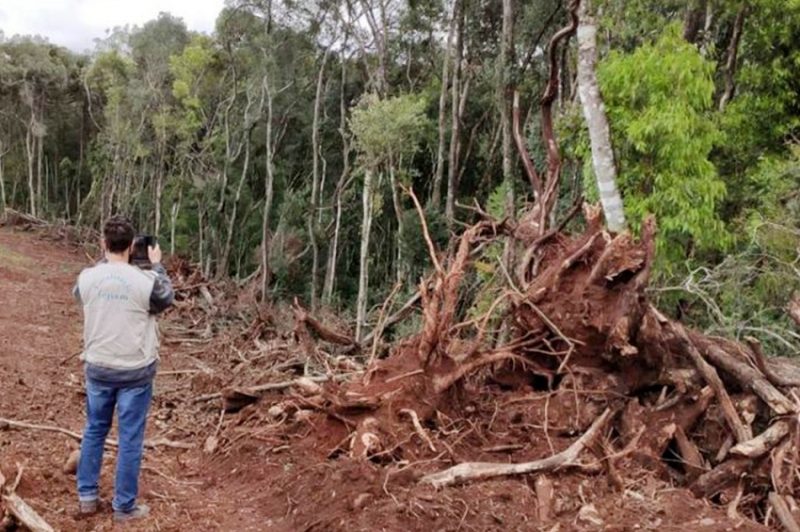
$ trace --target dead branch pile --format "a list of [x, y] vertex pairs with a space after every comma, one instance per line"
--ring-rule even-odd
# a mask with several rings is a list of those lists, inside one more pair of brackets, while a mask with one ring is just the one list
[[54, 241], [62, 241], [77, 246], [93, 246], [99, 250], [99, 233], [95, 230], [85, 226], [71, 224], [65, 220], [60, 220], [52, 222], [10, 208], [6, 208], [4, 213], [0, 213], [0, 226], [14, 227], [21, 230], [37, 232], [43, 238]]
[[[655, 220], [647, 219], [638, 240], [628, 233], [613, 235], [604, 230], [599, 209], [584, 208], [585, 231], [572, 237], [562, 234], [563, 222], [551, 227], [561, 165], [550, 110], [557, 88], [557, 45], [575, 31], [574, 2], [572, 23], [550, 41], [551, 79], [542, 101], [542, 129], [547, 150], [546, 172], [540, 175], [529, 158], [521, 138], [516, 138], [535, 197], [529, 211], [516, 222], [484, 219], [465, 231], [451, 255], [439, 257], [423, 227], [436, 271], [420, 284], [422, 323], [419, 333], [395, 346], [388, 358], [374, 362], [362, 377], [343, 383], [307, 383], [273, 399], [268, 412], [274, 423], [258, 434], [279, 446], [282, 435], [315, 416], [341, 425], [344, 437], [328, 457], [345, 455], [375, 463], [450, 461], [451, 467], [429, 468], [419, 481], [439, 487], [493, 477], [575, 469], [587, 474], [604, 474], [621, 491], [643, 473], [689, 489], [698, 497], [729, 506], [729, 513], [761, 521], [774, 513], [787, 528], [794, 529], [800, 476], [800, 428], [798, 424], [800, 369], [766, 359], [755, 340], [746, 345], [693, 331], [659, 313], [649, 302], [646, 291], [654, 258]], [[475, 249], [503, 239], [517, 257], [499, 266], [507, 285], [483, 315], [472, 317], [464, 311], [464, 278], [470, 275]], [[316, 329], [303, 309], [296, 309], [298, 322]], [[341, 344], [339, 336], [317, 331], [323, 339]], [[491, 460], [499, 452], [510, 459]]]
[[[603, 231], [598, 211], [587, 209], [585, 233], [569, 239], [559, 234], [538, 243], [535, 255], [538, 272], [523, 271], [485, 316], [457, 322], [459, 290], [468, 271], [470, 250], [479, 242], [511, 228], [483, 221], [464, 234], [454, 255], [421, 287], [423, 324], [419, 334], [395, 347], [389, 358], [376, 362], [361, 379], [306, 388], [274, 402], [270, 410], [277, 418], [301, 420], [316, 411], [342, 423], [348, 434], [340, 448], [354, 458], [376, 461], [424, 460], [453, 445], [449, 433], [463, 431], [469, 419], [493, 402], [496, 410], [485, 414], [503, 418], [514, 430], [498, 442], [484, 436], [483, 456], [498, 452], [522, 457], [537, 447], [534, 440], [556, 441], [549, 453], [539, 445], [536, 460], [467, 462], [450, 450], [451, 467], [422, 476], [421, 482], [439, 486], [499, 476], [572, 469], [609, 475], [622, 489], [630, 481], [629, 472], [647, 472], [719, 504], [730, 504], [745, 516], [761, 521], [771, 511], [782, 521], [791, 520], [799, 485], [798, 396], [800, 369], [765, 358], [754, 339], [747, 345], [703, 335], [665, 317], [648, 302], [646, 291], [654, 247], [655, 223], [649, 219], [638, 242], [627, 233], [614, 236]], [[497, 318], [512, 331], [500, 346], [486, 326]], [[498, 414], [497, 404], [504, 404], [505, 413]], [[596, 457], [581, 457], [587, 449]]]

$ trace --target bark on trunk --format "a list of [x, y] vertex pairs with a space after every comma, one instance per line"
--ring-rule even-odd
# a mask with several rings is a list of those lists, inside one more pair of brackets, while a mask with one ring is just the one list
[[6, 152], [3, 151], [2, 142], [0, 142], [0, 219], [4, 216], [7, 206], [7, 202], [5, 185], [4, 176], [4, 165], [3, 158]]
[[40, 131], [34, 136], [37, 156], [37, 169], [36, 173], [37, 177], [36, 194], [36, 200], [35, 200], [37, 212], [41, 213], [42, 201], [42, 178], [43, 156], [42, 136]]
[[218, 268], [218, 275], [223, 276], [228, 274], [233, 242], [233, 237], [237, 220], [238, 208], [242, 192], [249, 168], [250, 152], [249, 134], [247, 134], [245, 140], [245, 158], [234, 198], [232, 204], [232, 210], [229, 218], [224, 248]]
[[453, 41], [456, 23], [456, 14], [461, 0], [455, 0], [448, 33], [447, 43], [443, 59], [442, 78], [439, 100], [438, 131], [438, 137], [437, 160], [431, 194], [430, 203], [438, 209], [441, 203], [441, 189], [444, 170], [446, 135], [446, 119], [447, 97], [449, 81], [450, 67], [450, 60], [452, 53]]
[[[500, 72], [498, 79], [497, 97], [500, 108], [502, 143], [502, 165], [503, 181], [506, 187], [505, 210], [505, 216], [512, 221], [516, 218], [515, 206], [516, 202], [512, 160], [512, 132], [511, 115], [509, 107], [509, 92], [512, 88], [511, 77], [513, 37], [513, 13], [512, 0], [503, 0], [501, 51], [499, 66]], [[505, 242], [502, 259], [505, 268], [508, 272], [514, 261], [514, 242], [509, 239]], [[508, 331], [504, 328], [499, 336], [498, 340], [502, 342]]]
[[270, 89], [268, 78], [266, 74], [262, 81], [262, 90], [265, 97], [267, 112], [265, 134], [265, 160], [266, 171], [265, 188], [265, 199], [262, 220], [261, 265], [262, 272], [261, 293], [262, 302], [266, 300], [271, 272], [270, 261], [271, 243], [270, 220], [274, 189], [273, 147], [272, 134], [273, 104], [272, 93]]
[[343, 166], [335, 192], [335, 218], [333, 235], [331, 244], [329, 248], [326, 272], [322, 296], [323, 303], [327, 305], [331, 303], [335, 280], [338, 254], [338, 245], [341, 226], [342, 208], [342, 196], [350, 181], [350, 143], [347, 134], [346, 106], [345, 97], [346, 75], [346, 60], [343, 55], [342, 62], [340, 101], [340, 125], [339, 130], [342, 140], [342, 152]]
[[503, 0], [501, 55], [499, 65], [500, 72], [498, 78], [497, 98], [500, 109], [502, 138], [502, 165], [503, 179], [508, 188], [506, 202], [506, 217], [514, 218], [514, 209], [515, 197], [512, 158], [512, 127], [509, 106], [508, 94], [511, 87], [511, 79], [513, 35], [513, 15], [512, 0]]
[[591, 10], [591, 0], [584, 0], [579, 7], [579, 25], [577, 30], [578, 52], [578, 81], [579, 93], [590, 139], [593, 167], [607, 224], [610, 231], [618, 233], [624, 230], [626, 226], [622, 199], [616, 184], [617, 175], [610, 135], [609, 126], [596, 76], [597, 50], [596, 38], [597, 26]]
[[170, 227], [170, 254], [173, 255], [175, 254], [175, 240], [177, 219], [180, 211], [181, 197], [181, 193], [180, 193], [177, 201], [173, 203], [171, 210]]
[[390, 181], [390, 185], [392, 189], [392, 195], [393, 207], [396, 215], [397, 229], [397, 236], [395, 240], [396, 252], [395, 276], [396, 282], [401, 282], [407, 270], [404, 260], [401, 243], [404, 231], [402, 202], [400, 196], [399, 185], [396, 178], [395, 160], [390, 155], [389, 171]]
[[320, 142], [319, 138], [320, 116], [324, 83], [324, 73], [330, 50], [330, 48], [325, 50], [319, 70], [317, 80], [312, 127], [312, 165], [313, 169], [311, 199], [311, 211], [307, 221], [307, 225], [312, 252], [312, 267], [310, 283], [310, 294], [312, 311], [316, 311], [318, 304], [318, 294], [317, 289], [319, 273], [319, 245], [317, 240], [319, 212], [320, 182]]
[[445, 211], [447, 221], [450, 226], [454, 223], [455, 215], [454, 211], [456, 190], [456, 179], [458, 175], [459, 160], [461, 104], [461, 66], [463, 55], [463, 28], [464, 17], [463, 2], [457, 2], [458, 7], [454, 14], [457, 26], [456, 32], [455, 55], [453, 66], [451, 121], [451, 132], [448, 161], [448, 178], [446, 207]]
[[735, 79], [738, 51], [742, 33], [744, 21], [747, 13], [747, 4], [744, 4], [740, 9], [736, 17], [730, 42], [727, 51], [727, 57], [724, 70], [725, 78], [725, 88], [719, 103], [719, 110], [723, 111], [734, 95], [735, 89]]
[[28, 125], [25, 142], [27, 163], [28, 183], [29, 205], [29, 211], [31, 215], [35, 217], [38, 213], [36, 211], [34, 173], [34, 162], [33, 153], [35, 145], [34, 142], [34, 138], [32, 130], [33, 126], [33, 116], [31, 116], [31, 120]]
[[374, 177], [372, 169], [367, 169], [365, 173], [362, 198], [362, 207], [363, 211], [362, 220], [360, 252], [359, 285], [357, 300], [356, 342], [360, 342], [365, 324], [367, 305], [368, 276], [369, 260], [369, 244], [372, 219], [372, 182]]
[[686, 41], [693, 44], [697, 44], [700, 36], [705, 24], [707, 9], [707, 0], [695, 0], [688, 6], [684, 21], [684, 29], [683, 36]]

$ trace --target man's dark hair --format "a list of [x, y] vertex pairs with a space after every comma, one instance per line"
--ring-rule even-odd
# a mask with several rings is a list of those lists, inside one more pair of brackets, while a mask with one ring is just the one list
[[134, 228], [132, 223], [126, 216], [116, 215], [107, 220], [104, 226], [103, 232], [107, 250], [112, 253], [121, 253], [130, 248], [135, 236]]

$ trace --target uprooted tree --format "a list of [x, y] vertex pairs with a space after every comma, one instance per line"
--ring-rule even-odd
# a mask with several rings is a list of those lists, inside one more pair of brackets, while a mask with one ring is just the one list
[[[628, 231], [613, 235], [604, 228], [600, 209], [584, 205], [585, 228], [579, 235], [564, 235], [564, 226], [579, 210], [575, 205], [556, 223], [554, 215], [558, 196], [561, 163], [550, 111], [558, 89], [557, 48], [577, 30], [577, 2], [572, 2], [570, 24], [555, 34], [549, 45], [550, 78], [541, 101], [541, 129], [547, 157], [544, 173], [538, 173], [519, 131], [519, 112], [514, 112], [516, 144], [532, 188], [533, 202], [517, 222], [495, 220], [479, 209], [482, 219], [465, 231], [448, 254], [438, 253], [425, 227], [423, 214], [415, 196], [434, 272], [419, 284], [422, 319], [419, 333], [393, 347], [387, 358], [373, 362], [360, 380], [314, 388], [298, 408], [313, 408], [343, 423], [350, 434], [347, 447], [352, 457], [377, 461], [401, 454], [410, 422], [420, 441], [434, 452], [439, 408], [463, 391], [464, 381], [481, 382], [499, 371], [515, 373], [521, 386], [543, 381], [548, 400], [574, 403], [575, 430], [582, 434], [566, 449], [540, 460], [518, 464], [464, 463], [424, 476], [421, 481], [439, 486], [502, 475], [530, 473], [569, 467], [608, 474], [621, 488], [622, 462], [630, 462], [688, 488], [697, 496], [729, 503], [751, 517], [762, 516], [769, 505], [787, 527], [796, 526], [789, 511], [798, 482], [798, 400], [794, 388], [800, 385], [800, 368], [764, 357], [756, 340], [748, 339], [747, 345], [689, 330], [661, 313], [648, 301], [647, 290], [655, 250], [656, 220], [645, 220], [638, 240]], [[508, 239], [517, 249], [515, 265], [502, 267], [506, 285], [486, 311], [476, 317], [463, 310], [474, 303], [464, 292], [464, 280], [482, 249], [499, 239]], [[680, 457], [681, 467], [669, 466], [663, 458], [669, 448]], [[580, 460], [584, 448], [598, 455], [592, 460]], [[511, 334], [494, 334], [502, 328]]]

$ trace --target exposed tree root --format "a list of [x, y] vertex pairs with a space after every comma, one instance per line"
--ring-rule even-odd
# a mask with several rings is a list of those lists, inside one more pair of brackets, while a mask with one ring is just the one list
[[[797, 406], [787, 388], [797, 374], [780, 368], [750, 347], [691, 331], [661, 314], [648, 301], [646, 290], [654, 254], [655, 223], [648, 220], [638, 241], [627, 234], [607, 235], [600, 228], [597, 212], [586, 208], [586, 232], [571, 239], [557, 235], [540, 246], [537, 273], [524, 287], [511, 285], [476, 318], [464, 319], [461, 283], [471, 267], [472, 249], [489, 239], [514, 237], [515, 229], [486, 220], [464, 232], [453, 253], [420, 287], [423, 318], [419, 334], [397, 345], [386, 359], [375, 361], [371, 379], [325, 385], [319, 409], [345, 421], [351, 433], [350, 456], [379, 461], [402, 455], [410, 444], [407, 418], [412, 420], [415, 455], [448, 448], [438, 413], [443, 407], [455, 416], [453, 398], [498, 378], [526, 389], [532, 379], [544, 379], [546, 390], [532, 393], [544, 398], [543, 436], [549, 440], [553, 415], [564, 417], [567, 406], [573, 413], [569, 425], [584, 433], [563, 451], [538, 460], [509, 463], [467, 462], [422, 477], [425, 483], [440, 486], [495, 477], [582, 467], [577, 455], [587, 447], [596, 447], [601, 438], [615, 438], [622, 453], [607, 452], [608, 458], [599, 460], [622, 487], [626, 470], [617, 464], [624, 459], [692, 490], [697, 496], [710, 498], [724, 491], [736, 514], [754, 519], [759, 504], [766, 505], [766, 493], [754, 487], [776, 481], [775, 491], [792, 489], [795, 473], [784, 464], [798, 453], [792, 438]], [[507, 320], [512, 334], [504, 346], [493, 348], [487, 329], [489, 319]], [[512, 442], [482, 447], [513, 453], [526, 445]], [[508, 307], [499, 313], [500, 302]]]
[[[791, 528], [785, 496], [796, 495], [800, 441], [797, 417], [800, 403], [793, 388], [800, 380], [800, 369], [785, 361], [766, 360], [755, 341], [748, 346], [689, 330], [661, 313], [648, 301], [647, 290], [655, 254], [656, 221], [645, 219], [638, 241], [631, 233], [611, 234], [604, 230], [599, 208], [584, 206], [584, 233], [568, 236], [561, 231], [578, 210], [573, 207], [559, 223], [554, 216], [561, 162], [553, 128], [551, 107], [559, 89], [556, 47], [575, 31], [577, 2], [569, 3], [569, 24], [554, 35], [548, 50], [550, 73], [541, 104], [546, 170], [540, 175], [525, 148], [519, 123], [514, 137], [534, 193], [534, 204], [515, 221], [497, 222], [477, 206], [480, 221], [463, 232], [449, 255], [436, 251], [416, 197], [409, 191], [418, 209], [434, 272], [419, 284], [419, 295], [383, 323], [385, 328], [404, 318], [417, 303], [422, 307], [419, 332], [394, 346], [387, 357], [369, 365], [370, 378], [323, 385], [323, 392], [304, 403], [344, 424], [352, 458], [377, 462], [408, 460], [435, 462], [431, 454], [443, 448], [453, 464], [457, 463], [455, 448], [468, 437], [476, 439], [475, 452], [509, 452], [524, 452], [532, 440], [547, 441], [551, 456], [531, 461], [529, 454], [515, 463], [466, 462], [423, 476], [422, 483], [440, 486], [495, 477], [586, 467], [577, 458], [589, 446], [599, 456], [594, 471], [602, 464], [614, 485], [623, 490], [629, 466], [691, 490], [697, 497], [721, 497], [732, 515], [759, 520], [770, 505], [787, 528]], [[506, 281], [493, 293], [479, 295], [464, 289], [478, 251], [499, 240], [519, 261], [498, 264], [495, 277]], [[300, 345], [314, 351], [310, 331], [329, 342], [347, 345], [351, 338], [323, 326], [296, 306]], [[503, 439], [492, 441], [494, 418], [505, 415], [504, 409], [523, 401], [530, 405], [510, 416]], [[541, 521], [548, 520], [553, 486], [537, 482]], [[555, 453], [554, 438], [573, 438], [564, 451]], [[800, 297], [787, 310], [800, 325]], [[410, 417], [415, 431], [410, 435], [405, 417]]]

